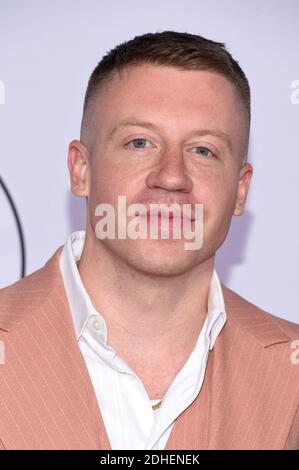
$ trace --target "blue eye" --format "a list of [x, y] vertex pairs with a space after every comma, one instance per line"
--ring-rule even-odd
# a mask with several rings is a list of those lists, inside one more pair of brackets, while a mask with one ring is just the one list
[[[133, 143], [133, 147], [137, 149], [141, 149], [146, 148], [144, 144], [149, 141], [145, 140], [147, 139], [140, 138], [136, 138], [138, 139], [134, 139], [127, 144], [129, 144]], [[136, 144], [138, 145], [135, 145]]]
[[[149, 147], [150, 143], [147, 139], [143, 138], [136, 138], [129, 141], [127, 145], [133, 146], [134, 149], [145, 149]], [[198, 149], [194, 152], [201, 156], [208, 157], [210, 153], [211, 155], [209, 156], [214, 156], [213, 152], [207, 148], [203, 146], [197, 146], [192, 148]]]
[[211, 156], [213, 156], [213, 152], [211, 152], [208, 148], [202, 146], [198, 146], [193, 148], [199, 149], [199, 151], [196, 151], [196, 153], [202, 156], [207, 157], [210, 152]]

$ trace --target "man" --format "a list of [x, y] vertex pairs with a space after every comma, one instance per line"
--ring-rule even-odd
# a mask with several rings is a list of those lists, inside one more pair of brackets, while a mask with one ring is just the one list
[[[87, 201], [86, 231], [74, 232], [41, 269], [0, 291], [0, 339], [5, 347], [5, 361], [0, 367], [0, 438], [3, 449], [299, 449], [299, 366], [294, 358], [294, 346], [299, 336], [299, 326], [270, 315], [221, 284], [215, 270], [215, 254], [226, 238], [232, 216], [243, 214], [253, 169], [247, 161], [250, 121], [250, 89], [244, 73], [222, 44], [191, 34], [166, 31], [139, 36], [112, 49], [97, 66], [90, 78], [85, 98], [80, 140], [70, 142], [68, 160], [72, 192]], [[151, 209], [161, 204], [191, 207], [190, 212], [169, 215], [169, 237], [162, 237], [165, 210], [156, 210], [158, 237], [128, 236], [131, 222], [152, 224]], [[179, 238], [173, 237], [177, 218], [182, 224], [188, 220], [192, 234], [202, 225], [202, 241], [196, 249], [186, 249], [187, 231]], [[125, 197], [126, 209], [136, 203], [146, 208], [144, 214], [131, 211], [124, 223], [120, 208], [120, 197]], [[114, 219], [103, 217], [110, 207], [115, 208]]]

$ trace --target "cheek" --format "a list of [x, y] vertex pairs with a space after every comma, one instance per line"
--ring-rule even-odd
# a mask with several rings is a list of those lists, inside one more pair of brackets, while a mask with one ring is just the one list
[[92, 206], [94, 207], [99, 204], [104, 203], [108, 203], [116, 207], [119, 194], [127, 196], [127, 195], [131, 187], [130, 183], [131, 179], [124, 169], [117, 165], [112, 164], [106, 160], [103, 160], [91, 169], [91, 193], [90, 198]]
[[196, 200], [204, 202], [203, 203], [204, 216], [207, 223], [211, 218], [226, 218], [231, 216], [234, 210], [237, 193], [237, 181], [233, 175], [226, 175], [218, 173], [220, 174], [206, 175], [204, 179], [197, 183], [198, 190]]

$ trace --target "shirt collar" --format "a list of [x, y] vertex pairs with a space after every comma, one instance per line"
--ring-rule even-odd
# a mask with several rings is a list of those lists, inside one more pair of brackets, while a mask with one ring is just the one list
[[[104, 319], [95, 308], [82, 282], [76, 263], [80, 258], [83, 250], [86, 232], [82, 230], [70, 234], [63, 248], [60, 258], [60, 267], [67, 296], [71, 311], [77, 340], [80, 338], [91, 316], [97, 317], [96, 321], [103, 326], [105, 343], [107, 342], [107, 327]], [[211, 281], [208, 298], [208, 309], [206, 321], [206, 332], [209, 337], [210, 342], [209, 349], [213, 349], [216, 339], [224, 325], [227, 317], [225, 309], [224, 299], [220, 281], [215, 269], [214, 269]]]
[[216, 269], [214, 269], [209, 290], [208, 300], [207, 327], [207, 333], [210, 339], [210, 350], [212, 350], [214, 346], [216, 340], [226, 321], [227, 317], [225, 306], [223, 293], [221, 285]]
[[104, 325], [104, 319], [97, 311], [93, 305], [91, 300], [84, 286], [80, 276], [76, 262], [80, 259], [83, 250], [85, 239], [85, 231], [81, 230], [70, 234], [62, 250], [60, 258], [60, 267], [68, 300], [70, 307], [77, 339], [78, 341], [88, 321], [91, 316], [99, 316]]

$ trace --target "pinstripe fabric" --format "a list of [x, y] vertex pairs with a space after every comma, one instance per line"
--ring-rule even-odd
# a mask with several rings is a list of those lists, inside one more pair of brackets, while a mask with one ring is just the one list
[[[59, 258], [62, 248], [60, 246], [44, 267], [14, 284], [0, 290], [0, 340], [5, 344], [5, 364], [0, 366], [0, 449], [111, 449], [109, 441], [85, 363], [77, 344], [67, 300], [59, 267]], [[266, 313], [222, 285], [228, 320], [209, 356], [204, 384], [198, 396], [176, 421], [165, 449], [290, 449], [299, 448], [299, 365], [292, 365], [290, 341], [299, 338], [299, 326]]]
[[178, 418], [175, 429], [167, 444], [166, 449], [178, 448], [185, 449], [268, 449], [299, 448], [299, 420], [294, 420], [299, 401], [299, 365], [293, 365], [291, 359], [290, 338], [299, 338], [299, 326], [272, 316], [264, 312], [223, 286], [226, 309], [228, 313], [227, 323], [219, 337], [214, 349], [210, 354], [206, 375], [201, 393], [188, 409]]

